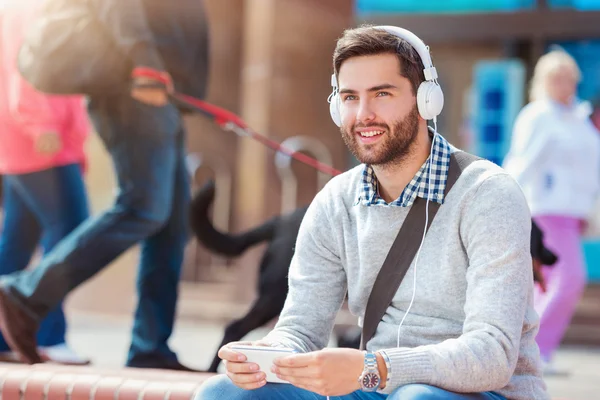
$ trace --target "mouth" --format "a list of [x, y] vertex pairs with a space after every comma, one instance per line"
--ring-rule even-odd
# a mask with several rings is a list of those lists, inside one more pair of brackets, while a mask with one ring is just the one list
[[373, 143], [381, 138], [385, 132], [386, 131], [382, 130], [370, 129], [372, 130], [356, 131], [356, 135], [357, 135], [361, 142], [366, 144]]

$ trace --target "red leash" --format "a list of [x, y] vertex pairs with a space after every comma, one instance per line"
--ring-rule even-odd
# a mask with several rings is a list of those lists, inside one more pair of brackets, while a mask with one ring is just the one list
[[240, 136], [248, 136], [257, 141], [276, 151], [281, 152], [301, 162], [314, 168], [323, 173], [333, 176], [340, 174], [340, 171], [313, 158], [301, 153], [286, 148], [277, 142], [255, 132], [237, 115], [227, 110], [206, 102], [187, 95], [177, 93], [171, 96], [178, 102], [203, 114], [213, 118], [214, 120], [222, 129], [234, 132]]
[[[234, 132], [240, 136], [248, 136], [274, 150], [285, 154], [326, 174], [333, 176], [340, 174], [340, 171], [300, 152], [296, 152], [286, 148], [277, 142], [255, 132], [237, 115], [229, 111], [193, 97], [175, 92], [172, 96], [176, 101], [186, 106], [213, 118], [214, 120], [222, 129]], [[132, 77], [146, 77], [156, 81], [159, 87], [166, 88], [168, 91], [173, 88], [173, 83], [169, 74], [146, 67], [136, 67], [132, 72]], [[154, 83], [143, 86], [153, 87]]]

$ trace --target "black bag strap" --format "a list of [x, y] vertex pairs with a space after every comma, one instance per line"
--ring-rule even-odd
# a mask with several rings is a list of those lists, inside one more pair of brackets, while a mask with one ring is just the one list
[[[373, 286], [366, 308], [361, 338], [360, 349], [364, 350], [368, 342], [374, 335], [378, 325], [388, 308], [416, 254], [422, 239], [427, 201], [417, 196], [391, 247]], [[462, 151], [457, 151], [451, 154], [446, 186], [444, 192], [445, 199], [465, 168], [473, 162], [482, 158]], [[440, 207], [439, 203], [430, 201], [429, 208], [428, 230]]]

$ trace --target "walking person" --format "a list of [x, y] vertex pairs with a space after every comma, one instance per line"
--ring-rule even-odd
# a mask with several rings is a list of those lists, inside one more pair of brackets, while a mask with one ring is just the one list
[[542, 56], [535, 67], [531, 90], [531, 102], [519, 113], [514, 127], [511, 147], [504, 164], [505, 169], [513, 175], [523, 189], [535, 221], [544, 233], [544, 241], [547, 247], [557, 255], [559, 261], [551, 268], [543, 268], [547, 288], [545, 292], [536, 287], [535, 308], [541, 319], [537, 341], [546, 373], [554, 372], [552, 358], [562, 339], [584, 290], [586, 282], [586, 272], [581, 245], [581, 236], [598, 195], [600, 180], [600, 137], [589, 118], [590, 107], [577, 101], [575, 94], [581, 75], [575, 60], [564, 51], [554, 50]]
[[97, 217], [87, 221], [65, 239], [32, 270], [13, 274], [2, 279], [0, 290], [0, 329], [13, 349], [27, 362], [34, 363], [42, 361], [35, 347], [35, 334], [40, 320], [73, 289], [92, 277], [125, 251], [141, 242], [141, 252], [137, 281], [138, 303], [135, 313], [132, 340], [126, 364], [131, 367], [187, 370], [167, 344], [173, 329], [184, 248], [188, 238], [187, 213], [190, 195], [189, 179], [185, 161], [185, 131], [180, 112], [169, 100], [168, 94], [173, 89], [200, 98], [205, 96], [208, 76], [208, 28], [203, 2], [198, 0], [180, 0], [176, 3], [159, 0], [91, 0], [92, 17], [99, 21], [114, 41], [114, 48], [131, 62], [132, 69], [119, 86], [106, 93], [96, 93], [90, 96], [89, 112], [98, 133], [113, 161], [117, 178], [118, 192], [114, 205]]
[[[0, 240], [0, 276], [23, 270], [27, 267], [38, 245], [42, 246], [44, 254], [48, 254], [60, 240], [72, 231], [88, 217], [87, 195], [82, 175], [85, 162], [84, 146], [90, 127], [82, 96], [53, 96], [42, 94], [31, 87], [20, 75], [16, 66], [17, 54], [26, 27], [34, 17], [37, 1], [25, 0], [13, 0], [6, 3], [0, 14], [0, 57], [2, 68], [0, 75], [0, 171], [2, 175], [4, 220]], [[76, 355], [65, 342], [67, 325], [62, 303], [57, 302], [41, 322], [37, 337], [37, 343], [45, 357], [55, 362], [71, 364], [85, 364], [90, 361]], [[4, 338], [0, 338], [0, 361], [19, 361], [10, 350]]]

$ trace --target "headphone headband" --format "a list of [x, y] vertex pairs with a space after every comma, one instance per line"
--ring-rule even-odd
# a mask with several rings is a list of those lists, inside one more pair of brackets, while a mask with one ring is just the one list
[[373, 29], [383, 30], [391, 34], [408, 42], [418, 53], [424, 66], [424, 73], [426, 81], [432, 81], [438, 78], [436, 69], [433, 65], [429, 51], [429, 49], [421, 39], [413, 33], [403, 28], [392, 26], [375, 26]]

